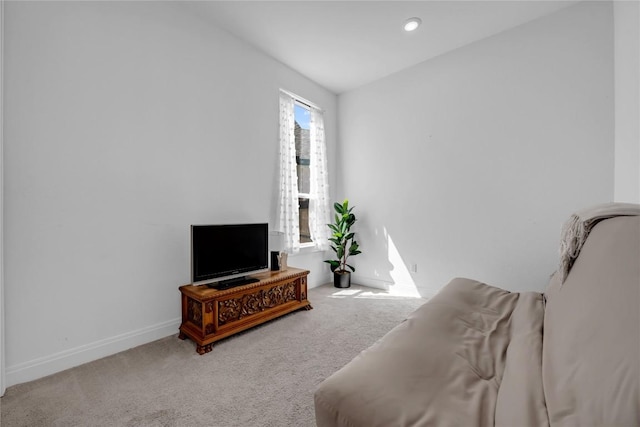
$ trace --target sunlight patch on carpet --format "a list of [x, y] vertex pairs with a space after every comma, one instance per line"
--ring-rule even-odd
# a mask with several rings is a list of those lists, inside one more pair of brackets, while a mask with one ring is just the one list
[[395, 299], [397, 300], [406, 299], [423, 298], [419, 295], [403, 295], [396, 292], [392, 289], [388, 290], [382, 290], [371, 288], [365, 290], [362, 286], [358, 286], [358, 288], [344, 289], [334, 292], [328, 297], [333, 298], [342, 299], [346, 298], [365, 299]]

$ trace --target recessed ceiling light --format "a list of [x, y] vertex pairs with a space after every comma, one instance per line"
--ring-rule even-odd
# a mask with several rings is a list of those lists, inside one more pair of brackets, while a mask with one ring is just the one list
[[420, 18], [414, 17], [406, 20], [403, 27], [405, 31], [410, 32], [415, 30], [419, 27], [422, 22]]

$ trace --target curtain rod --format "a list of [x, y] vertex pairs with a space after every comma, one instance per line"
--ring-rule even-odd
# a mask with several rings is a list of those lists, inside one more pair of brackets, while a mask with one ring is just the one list
[[297, 101], [311, 108], [313, 108], [320, 111], [320, 112], [324, 112], [325, 111], [318, 106], [310, 101], [295, 94], [291, 92], [281, 88], [280, 91], [290, 96], [296, 100]]

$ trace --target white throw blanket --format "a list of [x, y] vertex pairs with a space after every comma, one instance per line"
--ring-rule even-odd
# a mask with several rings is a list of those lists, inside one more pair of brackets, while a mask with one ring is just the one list
[[560, 246], [560, 263], [559, 270], [562, 284], [568, 275], [570, 270], [579, 254], [581, 249], [591, 230], [599, 221], [618, 216], [633, 216], [640, 215], [640, 205], [628, 203], [606, 203], [581, 210], [573, 214], [565, 223], [562, 228]]

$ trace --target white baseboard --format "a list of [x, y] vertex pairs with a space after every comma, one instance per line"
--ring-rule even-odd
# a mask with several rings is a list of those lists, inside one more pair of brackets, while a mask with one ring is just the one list
[[91, 343], [18, 364], [6, 367], [6, 387], [34, 380], [80, 365], [144, 344], [175, 334], [177, 334], [181, 319], [175, 319]]
[[354, 273], [352, 276], [352, 282], [360, 285], [378, 289], [385, 290], [389, 290], [393, 283], [384, 280], [362, 276]]
[[315, 278], [310, 278], [307, 284], [308, 288], [309, 289], [310, 289], [324, 285], [328, 283], [332, 283], [332, 276], [330, 276], [330, 272], [326, 274], [320, 275], [319, 277]]

